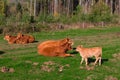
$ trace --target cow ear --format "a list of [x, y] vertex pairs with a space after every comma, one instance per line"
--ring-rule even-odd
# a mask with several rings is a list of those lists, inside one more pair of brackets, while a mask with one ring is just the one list
[[66, 45], [64, 44], [68, 43], [68, 39], [66, 38], [62, 40], [61, 39], [60, 44], [61, 46]]
[[69, 38], [65, 38], [64, 41], [65, 42], [69, 42], [71, 40]]
[[72, 45], [75, 43], [73, 41], [69, 39], [68, 43]]

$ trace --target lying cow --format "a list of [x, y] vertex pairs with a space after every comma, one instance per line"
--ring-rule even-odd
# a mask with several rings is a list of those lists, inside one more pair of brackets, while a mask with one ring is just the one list
[[7, 40], [9, 44], [13, 44], [16, 43], [17, 37], [18, 36], [12, 36], [7, 34], [7, 35], [4, 36], [4, 40]]
[[38, 52], [40, 55], [47, 56], [57, 56], [61, 57], [74, 56], [70, 54], [65, 53], [67, 52], [67, 51], [72, 49], [72, 46], [73, 42], [68, 38], [64, 38], [66, 39], [58, 40], [51, 40], [43, 42], [42, 43], [38, 45]]
[[20, 44], [24, 44], [31, 43], [35, 41], [35, 38], [33, 36], [29, 35], [24, 35], [20, 33], [19, 32], [17, 36], [13, 36], [9, 35], [8, 34], [4, 36], [4, 40], [7, 40], [9, 44], [15, 44], [13, 43]]
[[86, 48], [85, 49], [82, 45], [78, 45], [80, 46], [77, 46], [76, 51], [78, 51], [79, 52], [81, 57], [82, 57], [81, 64], [82, 64], [85, 59], [86, 65], [88, 65], [88, 59], [89, 57], [93, 57], [93, 55], [96, 59], [96, 61], [94, 63], [95, 66], [96, 64], [99, 60], [99, 65], [101, 65], [101, 61], [102, 53], [102, 48], [100, 47]]
[[35, 38], [31, 35], [24, 35], [20, 33], [18, 33], [17, 37], [18, 43], [23, 44], [31, 43], [35, 41]]

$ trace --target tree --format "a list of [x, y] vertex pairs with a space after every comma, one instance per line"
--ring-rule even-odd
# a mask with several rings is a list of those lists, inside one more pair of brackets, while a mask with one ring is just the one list
[[110, 8], [101, 0], [93, 6], [90, 16], [90, 21], [95, 22], [109, 22], [111, 19]]
[[32, 8], [32, 2], [34, 1], [30, 0], [30, 16], [32, 16], [32, 10], [33, 6]]
[[5, 10], [4, 5], [4, 1], [2, 0], [0, 0], [0, 14], [3, 15], [4, 15], [4, 8]]
[[58, 12], [58, 0], [54, 0], [54, 17], [57, 17], [59, 15]]
[[18, 2], [17, 5], [16, 9], [17, 11], [17, 20], [20, 20], [22, 17], [22, 12], [23, 14], [22, 10], [22, 6], [20, 2]]
[[36, 0], [34, 0], [34, 18], [36, 15]]
[[30, 0], [30, 23], [33, 23], [34, 22], [33, 9], [33, 0]]

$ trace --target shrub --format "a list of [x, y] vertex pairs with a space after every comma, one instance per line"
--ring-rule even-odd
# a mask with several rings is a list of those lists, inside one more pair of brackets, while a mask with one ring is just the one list
[[0, 14], [0, 25], [4, 25], [6, 21], [4, 20], [6, 20], [4, 15]]
[[93, 6], [90, 14], [89, 15], [89, 21], [94, 22], [110, 22], [112, 18], [110, 11], [110, 9], [104, 2], [100, 1], [94, 5]]
[[30, 15], [28, 13], [24, 13], [22, 16], [22, 17], [21, 21], [27, 23], [31, 22], [30, 21]]
[[52, 22], [56, 22], [56, 21], [53, 16], [54, 15], [49, 14], [45, 14], [41, 13], [38, 17], [37, 21], [40, 22], [49, 22], [47, 23]]

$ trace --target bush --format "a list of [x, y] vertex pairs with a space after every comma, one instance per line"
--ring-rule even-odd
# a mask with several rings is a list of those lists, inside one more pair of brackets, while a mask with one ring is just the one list
[[77, 9], [74, 13], [73, 18], [72, 16], [72, 21], [75, 22], [82, 21], [82, 17], [85, 17], [81, 15], [83, 15], [82, 11], [82, 7], [79, 5], [78, 4]]
[[10, 33], [15, 34], [19, 32], [26, 33], [34, 32], [33, 31], [33, 29], [31, 25], [29, 24], [20, 24], [15, 23], [11, 24], [4, 26], [1, 27], [2, 31], [1, 33], [6, 34], [6, 33]]
[[30, 15], [28, 13], [24, 13], [22, 16], [22, 17], [21, 21], [27, 23], [31, 22], [30, 21]]
[[50, 31], [51, 29], [49, 25], [40, 23], [29, 23], [31, 24], [27, 23], [10, 23], [12, 24], [0, 26], [0, 34], [7, 34], [5, 33], [15, 34], [20, 32], [25, 33], [30, 33], [37, 32], [46, 31]]
[[6, 21], [5, 16], [1, 14], [0, 15], [0, 25], [4, 25]]
[[83, 8], [79, 5], [78, 4], [77, 9], [74, 13], [73, 17], [71, 18], [72, 20], [72, 22], [85, 22], [89, 21], [89, 15], [88, 14], [84, 14], [83, 12]]
[[47, 23], [52, 22], [56, 22], [56, 21], [52, 15], [50, 14], [43, 14], [41, 13], [38, 17], [37, 21], [40, 22], [49, 22]]
[[89, 15], [89, 21], [94, 22], [110, 22], [112, 20], [112, 16], [110, 12], [110, 9], [104, 2], [100, 1], [94, 5], [93, 6], [90, 14]]

